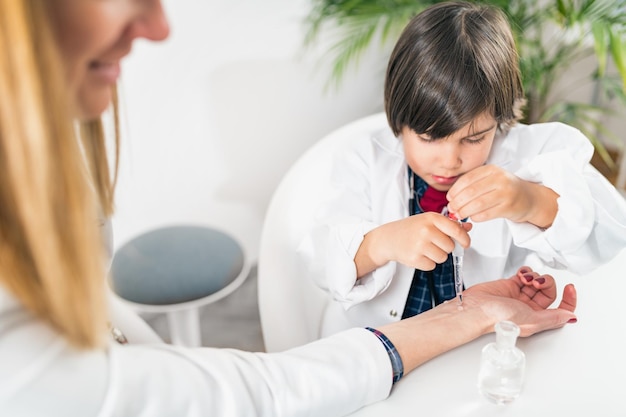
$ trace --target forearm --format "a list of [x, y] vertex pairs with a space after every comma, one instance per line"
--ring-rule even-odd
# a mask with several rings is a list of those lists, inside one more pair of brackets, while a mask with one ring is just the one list
[[379, 327], [380, 331], [384, 333], [395, 346], [402, 359], [405, 373], [407, 373], [433, 358], [441, 354], [471, 341], [482, 335], [491, 332], [495, 323], [494, 320], [485, 315], [483, 311], [477, 306], [465, 305], [460, 310], [455, 302], [451, 301], [443, 304], [434, 309], [413, 317], [390, 324]]
[[541, 184], [524, 181], [527, 194], [530, 196], [530, 209], [525, 220], [529, 223], [541, 228], [546, 229], [552, 225], [557, 214], [558, 208], [557, 200], [559, 196], [555, 191]]
[[379, 252], [380, 240], [382, 236], [382, 225], [365, 234], [363, 240], [356, 253], [354, 258], [357, 274], [357, 279], [362, 277], [373, 271], [388, 262], [383, 258]]

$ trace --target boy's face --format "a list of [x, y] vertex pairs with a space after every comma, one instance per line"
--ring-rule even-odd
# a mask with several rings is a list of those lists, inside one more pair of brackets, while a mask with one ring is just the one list
[[448, 191], [461, 175], [484, 164], [488, 158], [496, 133], [497, 123], [491, 115], [483, 114], [449, 136], [444, 138], [432, 140], [428, 135], [421, 135], [406, 126], [402, 129], [401, 137], [407, 162], [411, 169], [429, 185], [440, 191]]

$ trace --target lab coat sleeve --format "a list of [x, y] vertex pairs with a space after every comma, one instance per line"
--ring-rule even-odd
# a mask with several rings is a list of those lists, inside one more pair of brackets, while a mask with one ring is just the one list
[[70, 345], [54, 328], [30, 313], [0, 287], [0, 407], [0, 415], [15, 417], [37, 416], [56, 417], [81, 416], [115, 417], [286, 416], [340, 416], [387, 397], [392, 387], [392, 367], [386, 350], [374, 333], [362, 328], [354, 328], [294, 349], [278, 353], [259, 353], [217, 348], [188, 348], [163, 344], [120, 345], [114, 342], [102, 349], [78, 349]]
[[[47, 339], [44, 346], [36, 343], [14, 345], [10, 353], [5, 343], [0, 350], [11, 358], [12, 370], [9, 378], [0, 377], [0, 408], [3, 416], [31, 416], [63, 417], [72, 416], [127, 417], [215, 416], [318, 416], [322, 417], [346, 415], [363, 406], [387, 398], [392, 384], [392, 369], [386, 350], [374, 334], [364, 329], [355, 328], [289, 351], [271, 354], [212, 348], [185, 348], [163, 344], [153, 345], [113, 345], [107, 350], [82, 351], [72, 348], [58, 335]], [[40, 340], [41, 332], [30, 334]]]
[[104, 409], [112, 411], [105, 416], [188, 416], [343, 416], [363, 406], [387, 398], [391, 388], [392, 372], [388, 355], [379, 340], [366, 329], [352, 329], [336, 335], [286, 352], [269, 354], [210, 348], [186, 349], [164, 345], [152, 348], [142, 347], [116, 347], [110, 353], [111, 381]]
[[304, 237], [298, 248], [298, 255], [302, 261], [306, 277], [314, 282], [321, 288], [329, 292], [334, 299], [347, 309], [354, 305], [374, 298], [388, 287], [396, 271], [396, 264], [391, 262], [358, 279], [354, 258], [366, 234], [379, 225], [373, 214], [371, 190], [369, 177], [373, 150], [368, 146], [362, 145], [350, 153], [341, 155], [341, 161], [336, 160], [333, 166], [331, 177], [325, 196], [317, 212], [313, 227]]
[[551, 227], [544, 230], [527, 223], [515, 223], [507, 220], [515, 245], [535, 252], [545, 264], [553, 268], [568, 269], [581, 274], [588, 273], [596, 267], [612, 259], [626, 244], [626, 202], [621, 194], [589, 163], [594, 150], [588, 139], [577, 129], [558, 123], [554, 123], [540, 151], [514, 174], [528, 181], [542, 184], [559, 194], [557, 215]]

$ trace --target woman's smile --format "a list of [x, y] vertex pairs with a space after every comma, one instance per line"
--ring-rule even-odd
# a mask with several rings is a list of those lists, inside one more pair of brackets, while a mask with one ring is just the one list
[[112, 62], [96, 61], [92, 61], [88, 67], [89, 73], [96, 77], [97, 80], [101, 80], [103, 84], [108, 84], [112, 85], [116, 83], [119, 78], [121, 71], [120, 65], [119, 61]]

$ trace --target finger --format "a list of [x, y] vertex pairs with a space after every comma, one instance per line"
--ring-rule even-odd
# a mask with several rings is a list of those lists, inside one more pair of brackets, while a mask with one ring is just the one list
[[[458, 222], [447, 218], [441, 215], [437, 222], [435, 222], [435, 226], [444, 234], [453, 240], [459, 242], [464, 248], [468, 248], [471, 242], [471, 239], [466, 228], [462, 222], [461, 227]], [[451, 252], [454, 246], [454, 242], [452, 242], [452, 247], [448, 253]], [[471, 231], [471, 226], [469, 228]]]
[[475, 212], [479, 211], [487, 194], [491, 193], [490, 189], [484, 186], [478, 185], [472, 185], [467, 187], [455, 197], [449, 199], [448, 208], [461, 218], [467, 218], [472, 216]]
[[479, 195], [474, 195], [471, 200], [464, 202], [460, 202], [456, 200], [448, 205], [460, 216], [463, 218], [470, 218], [474, 221], [484, 221], [499, 217], [503, 217], [499, 214], [506, 208], [504, 204], [506, 201], [496, 190], [492, 189], [493, 190], [485, 190], [485, 192]]
[[428, 257], [426, 256], [419, 256], [419, 257], [409, 264], [410, 267], [424, 271], [430, 271], [434, 269], [436, 267], [437, 263]]
[[462, 192], [473, 183], [482, 179], [489, 176], [489, 169], [487, 169], [487, 166], [480, 166], [462, 175], [453, 185], [448, 192], [447, 195], [448, 200], [450, 201], [458, 197], [458, 195]]
[[534, 288], [545, 293], [552, 293], [556, 296], [556, 283], [554, 279], [551, 275], [547, 274], [538, 275], [531, 283]]
[[573, 284], [569, 284], [564, 287], [562, 299], [559, 305], [559, 309], [564, 309], [573, 312], [575, 311], [577, 304], [577, 292]]
[[537, 272], [533, 271], [531, 267], [523, 266], [518, 269], [515, 276], [517, 280], [520, 285], [520, 289], [523, 286], [532, 286], [532, 281], [540, 275]]
[[535, 311], [535, 316], [531, 321], [534, 325], [526, 325], [520, 326], [520, 336], [523, 337], [529, 336], [543, 331], [561, 328], [569, 323], [575, 323], [577, 320], [576, 315], [572, 312], [568, 310], [559, 308], [555, 309], [539, 310]]
[[519, 280], [520, 280], [522, 284], [520, 291], [522, 296], [521, 299], [535, 309], [544, 309], [551, 305], [554, 300], [554, 297], [549, 299], [542, 293], [540, 289], [536, 287], [535, 281], [542, 278], [537, 272], [533, 271], [523, 274]]
[[449, 202], [450, 209], [457, 213], [473, 201], [484, 198], [485, 195], [497, 190], [497, 183], [491, 175], [487, 172], [482, 170], [478, 172], [475, 170], [461, 176], [445, 196]]
[[520, 300], [525, 302], [532, 308], [536, 310], [541, 309], [546, 309], [553, 303], [556, 298], [556, 286], [553, 277], [546, 275], [540, 275], [536, 272], [532, 271], [530, 267], [523, 267], [518, 269], [517, 278], [518, 285], [520, 289]]
[[550, 307], [556, 298], [556, 283], [551, 275], [539, 275], [534, 273], [533, 279], [527, 282], [528, 285], [521, 291], [527, 295], [538, 308], [543, 309]]
[[531, 267], [525, 266], [521, 266], [517, 271], [515, 275], [510, 278], [517, 284], [521, 291], [524, 286], [529, 284], [535, 277], [531, 274], [534, 272]]
[[448, 255], [452, 250], [454, 246], [454, 242], [450, 242], [450, 239], [446, 237], [448, 246], [451, 246], [450, 252], [444, 249], [433, 243], [434, 244], [429, 245], [423, 250], [422, 254], [429, 259], [438, 264], [442, 263], [446, 261], [448, 257]]
[[545, 293], [552, 292], [556, 295], [556, 283], [554, 279], [551, 275], [547, 274], [543, 274], [537, 276], [531, 283], [536, 289], [541, 291]]
[[496, 190], [490, 190], [461, 206], [457, 211], [462, 218], [470, 218], [476, 222], [484, 222], [499, 217], [503, 217], [507, 210], [506, 201]]
[[[431, 243], [434, 248], [431, 248], [431, 252], [433, 256], [444, 256], [446, 259], [448, 254], [452, 252], [455, 246], [455, 242], [453, 238], [444, 233], [440, 231], [432, 237]], [[439, 260], [439, 263], [445, 261], [445, 259]]]

